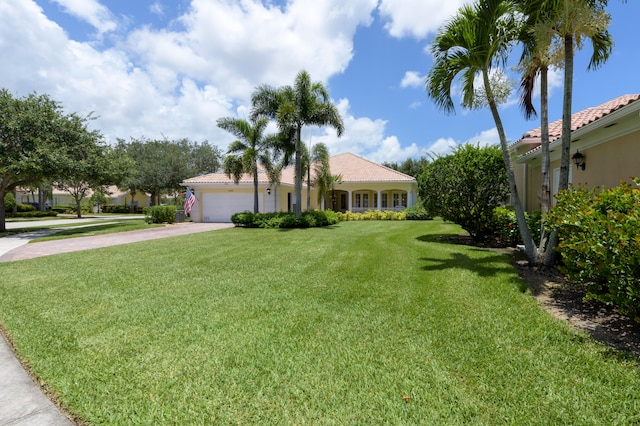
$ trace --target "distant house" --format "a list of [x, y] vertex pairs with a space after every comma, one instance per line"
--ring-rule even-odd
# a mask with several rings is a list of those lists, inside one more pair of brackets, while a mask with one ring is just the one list
[[[53, 187], [50, 196], [44, 203], [49, 207], [54, 207], [62, 205], [67, 206], [75, 206], [76, 202], [74, 198], [69, 192], [57, 189]], [[115, 205], [123, 205], [131, 206], [132, 198], [129, 192], [120, 190], [115, 186], [108, 186], [106, 196], [110, 204]], [[21, 204], [39, 204], [40, 195], [37, 190], [32, 190], [24, 188], [16, 188], [16, 194], [17, 202]], [[150, 205], [150, 196], [142, 192], [137, 192], [133, 203], [135, 208], [142, 208]], [[86, 203], [93, 192], [89, 190], [89, 195], [82, 201]]]
[[[403, 210], [416, 204], [417, 198], [417, 181], [412, 177], [350, 153], [343, 153], [330, 158], [331, 175], [342, 175], [341, 183], [337, 184], [334, 191], [318, 204], [316, 189], [312, 187], [310, 200], [312, 209], [330, 209], [336, 211], [363, 212], [369, 210]], [[181, 184], [194, 190], [197, 200], [191, 214], [192, 220], [198, 222], [229, 222], [232, 214], [244, 211], [253, 211], [253, 177], [247, 174], [243, 175], [238, 184], [225, 174], [218, 172], [204, 175], [185, 180]], [[262, 170], [259, 174], [259, 212], [293, 211], [296, 203], [295, 194], [294, 169], [292, 165], [283, 171], [280, 184], [275, 186], [270, 185], [267, 175]], [[307, 188], [305, 183], [302, 190], [302, 211], [307, 209]]]
[[[621, 96], [596, 107], [588, 108], [572, 115], [571, 157], [582, 157], [583, 165], [577, 166], [572, 158], [569, 181], [574, 185], [584, 184], [594, 187], [603, 186], [609, 188], [619, 185], [621, 180], [627, 180], [631, 177], [640, 177], [640, 93]], [[528, 211], [540, 210], [541, 201], [541, 150], [540, 145], [541, 129], [537, 128], [526, 133], [511, 146], [514, 152], [516, 178], [523, 203]], [[562, 119], [549, 124], [550, 142], [550, 168], [552, 195], [557, 195], [560, 170]]]

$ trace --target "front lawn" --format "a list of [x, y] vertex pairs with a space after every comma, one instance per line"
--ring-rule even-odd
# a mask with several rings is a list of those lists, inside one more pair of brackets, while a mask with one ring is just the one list
[[525, 291], [507, 256], [476, 248], [443, 243], [437, 237], [461, 232], [459, 227], [436, 220], [429, 222], [347, 222], [333, 227], [291, 230], [231, 229], [0, 264], [0, 323], [7, 329], [21, 357], [71, 412], [90, 424], [488, 424], [635, 424], [640, 422], [640, 373], [638, 362], [615, 353], [548, 315]]

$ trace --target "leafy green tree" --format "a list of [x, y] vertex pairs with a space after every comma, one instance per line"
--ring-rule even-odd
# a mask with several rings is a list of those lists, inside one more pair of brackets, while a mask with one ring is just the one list
[[227, 117], [216, 120], [218, 127], [231, 133], [239, 139], [230, 144], [226, 157], [223, 162], [223, 170], [229, 177], [233, 177], [235, 183], [239, 182], [242, 174], [247, 173], [252, 175], [254, 191], [254, 213], [259, 213], [259, 194], [258, 190], [259, 180], [259, 168], [260, 164], [268, 170], [272, 169], [271, 153], [269, 149], [272, 144], [272, 139], [263, 134], [269, 122], [268, 117], [260, 117], [250, 122], [242, 119]]
[[452, 99], [452, 85], [457, 76], [461, 73], [463, 107], [472, 108], [476, 105], [474, 85], [476, 76], [481, 75], [486, 95], [486, 101], [492, 114], [499, 136], [503, 159], [518, 225], [529, 261], [534, 264], [537, 260], [537, 250], [527, 225], [524, 209], [518, 195], [509, 146], [490, 81], [490, 71], [495, 68], [503, 68], [509, 51], [520, 31], [519, 16], [512, 1], [496, 0], [480, 0], [471, 5], [462, 6], [452, 19], [448, 21], [436, 36], [432, 45], [432, 53], [434, 57], [434, 63], [427, 77], [427, 91], [438, 107], [449, 113], [455, 111]]
[[298, 218], [301, 214], [302, 162], [302, 152], [301, 131], [304, 126], [332, 126], [340, 137], [344, 130], [344, 124], [335, 105], [330, 102], [328, 90], [321, 82], [312, 82], [309, 74], [305, 71], [300, 71], [295, 78], [294, 85], [275, 88], [267, 85], [259, 86], [252, 96], [252, 119], [261, 116], [266, 116], [277, 121], [282, 133], [288, 134], [293, 131], [295, 135], [293, 139], [295, 155], [295, 186], [296, 200], [295, 213]]
[[56, 187], [71, 194], [76, 202], [77, 217], [82, 218], [81, 203], [92, 191], [106, 191], [106, 186], [119, 184], [126, 174], [129, 166], [130, 158], [119, 156], [113, 148], [106, 145], [100, 133], [96, 130], [88, 131], [86, 124], [86, 119], [76, 116], [71, 116], [67, 122], [64, 130], [66, 139], [74, 139], [78, 142], [74, 148], [66, 151], [64, 156], [60, 156], [59, 169], [60, 176], [55, 182]]
[[218, 148], [211, 146], [206, 142], [201, 144], [193, 143], [187, 139], [171, 140], [158, 140], [132, 139], [128, 143], [120, 139], [118, 143], [118, 152], [131, 158], [135, 164], [130, 169], [128, 174], [119, 187], [130, 192], [133, 198], [139, 192], [150, 193], [154, 205], [160, 204], [160, 197], [165, 194], [175, 194], [181, 191], [180, 183], [187, 178], [217, 170], [220, 165], [220, 152]]
[[46, 179], [53, 180], [61, 177], [59, 163], [63, 161], [67, 152], [79, 147], [80, 141], [74, 138], [66, 138], [69, 122], [83, 120], [74, 115], [66, 115], [59, 103], [53, 100], [47, 95], [31, 94], [22, 98], [15, 98], [7, 89], [0, 89], [0, 231], [6, 231], [4, 200], [5, 195], [19, 187], [37, 186]]
[[439, 216], [446, 220], [458, 224], [476, 240], [482, 240], [493, 234], [492, 225], [494, 210], [508, 199], [509, 186], [500, 148], [496, 146], [483, 147], [466, 144], [456, 148], [452, 154], [436, 158], [426, 166], [419, 178], [419, 194], [427, 211], [430, 216]]
[[425, 157], [418, 158], [420, 159], [409, 158], [399, 164], [396, 162], [391, 163], [385, 162], [381, 164], [385, 166], [410, 176], [412, 176], [417, 179], [420, 175], [425, 167], [430, 161], [429, 159]]

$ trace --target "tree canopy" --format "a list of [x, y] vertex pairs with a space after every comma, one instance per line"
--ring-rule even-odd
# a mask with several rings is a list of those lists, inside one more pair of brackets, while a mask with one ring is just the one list
[[55, 181], [65, 178], [65, 165], [70, 164], [70, 153], [83, 149], [84, 144], [95, 140], [98, 134], [87, 129], [87, 119], [74, 114], [64, 113], [62, 106], [47, 95], [30, 94], [22, 98], [14, 97], [7, 89], [0, 89], [0, 231], [6, 230], [4, 200], [6, 193], [18, 187], [30, 187], [37, 186], [44, 181]]

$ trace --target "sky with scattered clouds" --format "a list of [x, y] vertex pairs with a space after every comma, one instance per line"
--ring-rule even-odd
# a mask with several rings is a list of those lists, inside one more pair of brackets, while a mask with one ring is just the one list
[[[313, 80], [325, 83], [343, 118], [346, 132], [339, 139], [332, 129], [310, 128], [302, 135], [307, 143], [326, 142], [332, 155], [348, 151], [378, 162], [391, 162], [448, 152], [456, 145], [467, 142], [486, 144], [499, 142], [489, 110], [465, 111], [456, 103], [456, 113], [450, 116], [438, 110], [425, 92], [425, 77], [431, 66], [430, 43], [441, 26], [466, 0], [30, 0], [0, 0], [0, 85], [20, 97], [32, 92], [46, 93], [63, 104], [67, 111], [97, 116], [92, 123], [112, 143], [118, 138], [187, 138], [199, 142], [206, 140], [225, 151], [233, 136], [216, 127], [216, 119], [227, 116], [248, 118], [251, 92], [259, 85], [291, 85], [299, 70], [307, 70]], [[608, 9], [612, 16], [611, 32], [615, 41], [613, 56], [598, 70], [586, 72], [590, 45], [576, 56], [574, 111], [597, 105], [625, 93], [639, 93], [636, 17], [640, 16], [640, 1], [610, 0]], [[525, 121], [513, 98], [500, 108], [508, 138], [514, 142], [526, 131], [540, 126], [534, 121]], [[562, 92], [562, 71], [551, 74], [550, 119], [561, 118]]]

